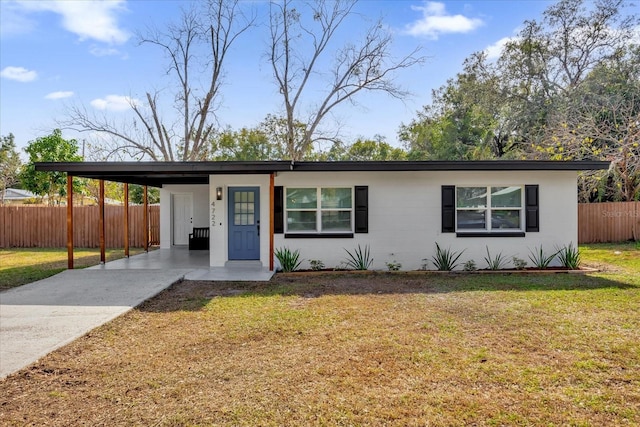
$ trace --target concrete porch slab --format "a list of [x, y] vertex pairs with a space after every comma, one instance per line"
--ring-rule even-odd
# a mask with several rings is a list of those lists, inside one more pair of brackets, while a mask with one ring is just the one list
[[262, 267], [255, 267], [251, 268], [245, 267], [212, 267], [208, 269], [199, 269], [191, 271], [185, 275], [185, 280], [202, 281], [269, 281], [271, 279], [275, 272], [274, 272]]

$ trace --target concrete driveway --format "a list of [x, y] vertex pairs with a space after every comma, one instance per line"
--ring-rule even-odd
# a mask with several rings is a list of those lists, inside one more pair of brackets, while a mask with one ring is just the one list
[[5, 377], [29, 365], [50, 352], [74, 340], [95, 328], [130, 310], [183, 278], [191, 269], [100, 270], [94, 269], [68, 270], [52, 277], [0, 293], [0, 379]]

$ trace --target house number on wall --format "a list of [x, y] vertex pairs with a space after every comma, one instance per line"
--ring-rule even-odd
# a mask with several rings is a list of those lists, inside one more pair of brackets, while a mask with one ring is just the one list
[[211, 211], [210, 215], [211, 221], [211, 226], [214, 227], [216, 226], [216, 221], [215, 210], [216, 212], [215, 202], [211, 202]]

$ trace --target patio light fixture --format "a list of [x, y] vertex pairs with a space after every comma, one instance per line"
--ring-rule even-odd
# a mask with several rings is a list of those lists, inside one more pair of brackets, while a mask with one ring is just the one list
[[216, 190], [216, 200], [222, 200], [222, 187], [217, 187]]

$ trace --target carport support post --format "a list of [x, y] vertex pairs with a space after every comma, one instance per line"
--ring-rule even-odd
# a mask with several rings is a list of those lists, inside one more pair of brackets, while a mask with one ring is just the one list
[[104, 219], [105, 209], [104, 203], [105, 195], [105, 191], [104, 180], [100, 179], [99, 182], [99, 230], [100, 252], [100, 260], [101, 264], [105, 264], [106, 260], [105, 251], [105, 223]]
[[73, 179], [72, 175], [67, 175], [67, 243], [68, 265], [68, 269], [74, 269], [73, 239], [74, 236], [73, 229]]
[[269, 198], [270, 202], [270, 206], [269, 210], [270, 214], [269, 229], [269, 271], [274, 271], [274, 264], [273, 260], [274, 252], [274, 175], [273, 171], [270, 175], [270, 188], [269, 190], [270, 194]]
[[144, 240], [143, 247], [146, 253], [148, 252], [149, 242], [149, 232], [148, 211], [149, 207], [148, 202], [148, 187], [146, 184], [144, 187], [143, 196], [144, 210], [143, 214], [144, 232]]
[[124, 232], [124, 254], [127, 259], [129, 256], [129, 188], [128, 183], [124, 183], [124, 216], [123, 220], [124, 222], [123, 226]]

